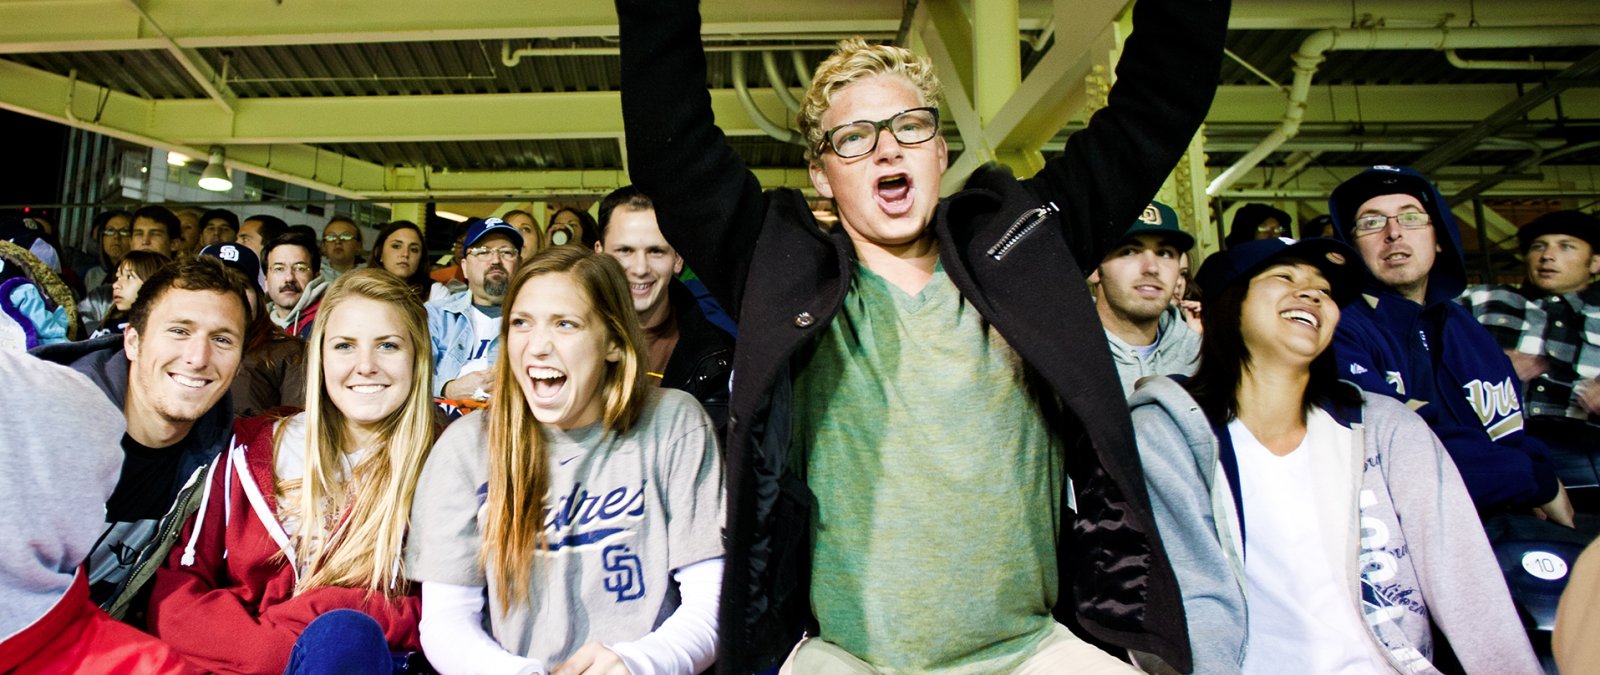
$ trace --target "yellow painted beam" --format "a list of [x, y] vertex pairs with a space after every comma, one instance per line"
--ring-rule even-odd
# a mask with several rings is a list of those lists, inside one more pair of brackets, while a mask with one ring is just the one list
[[[267, 0], [141, 0], [146, 14], [183, 48], [209, 48], [281, 45], [616, 36], [615, 12], [610, 2], [541, 2], [507, 3], [500, 0], [453, 0], [446, 9], [423, 3], [334, 0], [275, 2]], [[165, 49], [166, 43], [139, 20], [139, 14], [124, 0], [12, 0], [0, 3], [0, 53]], [[772, 3], [751, 3], [734, 0], [710, 0], [703, 5], [704, 34], [714, 37], [740, 36], [750, 38], [871, 33], [892, 35], [899, 26], [901, 7], [899, 0], [856, 0], [848, 3], [813, 0]]]
[[[1477, 122], [1520, 96], [1514, 84], [1399, 85], [1367, 86], [1336, 85], [1331, 87], [1318, 84], [1311, 89], [1304, 120], [1308, 124], [1323, 122], [1362, 122], [1369, 125], [1384, 123]], [[1269, 86], [1228, 85], [1220, 87], [1207, 119], [1210, 124], [1275, 122], [1284, 115], [1287, 102], [1282, 92]], [[1560, 96], [1562, 110], [1568, 118], [1600, 119], [1600, 88], [1573, 88]], [[1528, 119], [1538, 121], [1558, 119], [1553, 101], [1529, 112]]]

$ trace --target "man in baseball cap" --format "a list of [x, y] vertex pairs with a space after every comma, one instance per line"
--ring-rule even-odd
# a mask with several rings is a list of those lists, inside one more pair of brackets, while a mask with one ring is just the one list
[[1526, 280], [1520, 284], [1491, 284], [1472, 287], [1461, 299], [1510, 359], [1524, 387], [1524, 410], [1527, 432], [1548, 445], [1559, 477], [1565, 485], [1600, 485], [1600, 466], [1596, 462], [1600, 447], [1600, 386], [1595, 377], [1600, 371], [1600, 346], [1590, 339], [1586, 326], [1600, 321], [1600, 290], [1590, 283], [1600, 271], [1600, 218], [1575, 210], [1550, 212], [1519, 228], [1517, 235], [1526, 268]]
[[1475, 503], [1486, 520], [1501, 513], [1536, 508], [1553, 521], [1571, 528], [1573, 521], [1572, 505], [1556, 476], [1544, 444], [1524, 432], [1519, 377], [1493, 337], [1455, 300], [1465, 288], [1466, 277], [1458, 228], [1446, 202], [1431, 182], [1409, 167], [1375, 166], [1340, 184], [1330, 196], [1330, 210], [1338, 237], [1356, 249], [1372, 276], [1362, 298], [1346, 308], [1333, 341], [1340, 374], [1370, 391], [1398, 398], [1421, 415], [1451, 454]]
[[1172, 300], [1179, 285], [1179, 257], [1193, 247], [1194, 238], [1180, 228], [1174, 209], [1159, 202], [1151, 202], [1090, 275], [1097, 311], [1103, 326], [1125, 395], [1129, 395], [1140, 378], [1152, 375], [1191, 374], [1198, 363], [1200, 336], [1186, 324]]
[[492, 378], [489, 369], [497, 355], [502, 303], [511, 277], [520, 261], [520, 252], [525, 242], [519, 230], [500, 219], [491, 217], [471, 223], [464, 238], [461, 266], [469, 288], [426, 305], [434, 366], [434, 395], [450, 399], [485, 399], [492, 391]]

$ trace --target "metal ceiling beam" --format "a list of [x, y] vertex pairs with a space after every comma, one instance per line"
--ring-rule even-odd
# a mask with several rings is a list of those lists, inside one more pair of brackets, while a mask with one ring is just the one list
[[[609, 2], [506, 3], [500, 0], [453, 0], [444, 14], [422, 6], [398, 7], [391, 3], [350, 0], [314, 2], [211, 2], [207, 0], [144, 0], [144, 11], [182, 48], [211, 48], [311, 44], [588, 37], [617, 35], [615, 11]], [[162, 37], [141, 24], [139, 13], [122, 0], [13, 0], [0, 3], [0, 53], [95, 51], [166, 48]], [[901, 3], [893, 0], [863, 0], [845, 3], [820, 0], [753, 4], [728, 0], [711, 0], [703, 6], [704, 35], [754, 37], [800, 35], [840, 36], [862, 33], [894, 33], [899, 24]]]
[[1482, 140], [1519, 121], [1527, 113], [1551, 100], [1571, 87], [1574, 81], [1582, 81], [1600, 72], [1600, 50], [1596, 50], [1570, 67], [1495, 111], [1466, 132], [1442, 144], [1415, 162], [1415, 168], [1424, 172], [1432, 171], [1453, 161], [1475, 148]]
[[1527, 0], [1467, 3], [1460, 0], [1352, 0], [1340, 2], [1325, 0], [1234, 0], [1230, 17], [1230, 29], [1318, 29], [1339, 26], [1348, 27], [1356, 24], [1422, 28], [1445, 26], [1465, 28], [1475, 21], [1482, 26], [1532, 26], [1593, 24], [1600, 20], [1600, 5], [1590, 0]]
[[206, 60], [195, 49], [182, 47], [153, 20], [140, 4], [141, 0], [127, 0], [128, 4], [138, 13], [143, 23], [156, 33], [166, 49], [191, 78], [223, 112], [232, 114], [237, 97]]
[[[1515, 84], [1461, 84], [1422, 85], [1318, 86], [1311, 88], [1303, 123], [1363, 123], [1369, 125], [1396, 123], [1478, 122], [1520, 97]], [[1254, 123], [1278, 120], [1282, 115], [1284, 98], [1282, 92], [1270, 86], [1244, 85], [1226, 85], [1220, 87], [1207, 119], [1207, 124]], [[1567, 119], [1600, 119], [1600, 88], [1568, 89], [1562, 94], [1561, 105]], [[1542, 105], [1526, 111], [1529, 120], [1554, 120], [1558, 118], [1554, 105]]]
[[[57, 118], [70, 125], [83, 118], [141, 137], [161, 139], [164, 144], [203, 148], [213, 145], [304, 143], [411, 142], [616, 138], [623, 129], [618, 92], [311, 98], [248, 98], [238, 100], [231, 115], [204, 99], [153, 101], [0, 59], [0, 106], [40, 117]], [[733, 137], [762, 135], [730, 89], [712, 91], [713, 111], [724, 130]], [[769, 91], [751, 91], [759, 108], [776, 117], [785, 109], [774, 93]]]

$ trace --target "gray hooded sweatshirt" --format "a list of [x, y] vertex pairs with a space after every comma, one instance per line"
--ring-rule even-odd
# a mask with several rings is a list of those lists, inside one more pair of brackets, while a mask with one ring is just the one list
[[105, 527], [105, 504], [117, 482], [124, 457], [119, 444], [124, 431], [123, 415], [84, 375], [21, 353], [0, 350], [0, 407], [14, 412], [0, 428], [0, 495], [5, 498], [0, 510], [0, 618], [0, 642], [20, 632], [49, 612], [73, 584], [77, 572]]
[[[1328, 410], [1335, 420], [1353, 430], [1358, 464], [1352, 468], [1350, 528], [1357, 545], [1348, 555], [1349, 576], [1358, 581], [1349, 592], [1378, 650], [1397, 673], [1435, 673], [1429, 622], [1437, 623], [1468, 673], [1537, 674], [1541, 671], [1514, 608], [1500, 570], [1454, 464], [1422, 419], [1394, 399], [1364, 393], [1361, 410]], [[1245, 660], [1248, 613], [1244, 572], [1245, 532], [1230, 475], [1231, 440], [1220, 439], [1198, 404], [1181, 385], [1166, 376], [1144, 380], [1130, 400], [1139, 453], [1158, 528], [1180, 583], [1196, 673], [1239, 673]]]
[[1147, 359], [1140, 359], [1137, 349], [1107, 331], [1108, 342], [1125, 396], [1131, 396], [1140, 378], [1157, 375], [1191, 375], [1198, 366], [1201, 337], [1183, 320], [1178, 307], [1170, 306], [1159, 318], [1157, 343], [1154, 350]]

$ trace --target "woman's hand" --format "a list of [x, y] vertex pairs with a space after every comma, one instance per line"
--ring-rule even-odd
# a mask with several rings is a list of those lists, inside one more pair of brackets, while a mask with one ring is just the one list
[[590, 642], [582, 647], [567, 660], [552, 670], [550, 675], [630, 675], [630, 671], [617, 655], [599, 642]]

